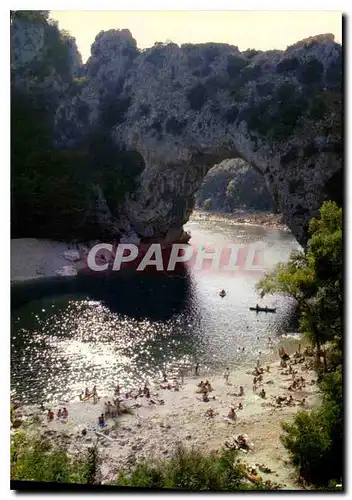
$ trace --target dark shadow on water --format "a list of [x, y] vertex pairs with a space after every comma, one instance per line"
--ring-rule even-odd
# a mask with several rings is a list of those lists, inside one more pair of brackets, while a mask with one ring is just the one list
[[173, 275], [161, 274], [131, 273], [111, 275], [97, 275], [81, 274], [76, 277], [58, 277], [37, 279], [11, 285], [11, 310], [13, 311], [29, 302], [39, 300], [44, 297], [66, 296], [73, 300], [81, 299], [96, 300], [101, 302], [113, 312], [132, 317], [136, 319], [147, 318], [153, 320], [166, 320], [185, 310], [190, 302], [192, 291], [191, 279], [186, 270], [183, 274]]

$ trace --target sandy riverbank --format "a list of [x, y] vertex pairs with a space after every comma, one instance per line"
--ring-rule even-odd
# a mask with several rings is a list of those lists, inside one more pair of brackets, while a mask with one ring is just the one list
[[73, 269], [77, 271], [85, 267], [85, 263], [83, 259], [83, 254], [80, 249], [80, 260], [75, 262], [65, 259], [65, 252], [73, 250], [69, 245], [65, 243], [48, 240], [32, 238], [11, 239], [11, 281], [22, 281], [35, 279], [43, 277], [52, 277], [57, 276], [66, 271], [67, 275], [74, 275], [75, 273], [71, 271]]
[[[305, 409], [318, 405], [319, 397], [316, 384], [311, 381], [316, 379], [316, 373], [305, 363], [312, 363], [312, 358], [306, 358], [303, 363], [292, 364], [293, 369], [297, 371], [296, 377], [303, 376], [306, 384], [304, 388], [292, 392], [287, 389], [292, 382], [292, 377], [277, 362], [270, 364], [270, 372], [264, 372], [263, 384], [253, 393], [253, 376], [250, 371], [240, 370], [231, 372], [228, 386], [221, 376], [208, 377], [214, 390], [210, 394], [211, 399], [208, 403], [201, 401], [201, 395], [196, 393], [197, 385], [203, 377], [186, 377], [179, 391], [160, 389], [159, 384], [151, 388], [152, 399], [164, 399], [164, 404], [149, 404], [149, 400], [144, 397], [126, 400], [126, 406], [137, 405], [132, 415], [121, 415], [117, 420], [109, 419], [103, 431], [104, 435], [97, 434], [97, 418], [104, 410], [104, 403], [115, 396], [103, 397], [96, 404], [89, 402], [80, 402], [78, 396], [76, 402], [62, 402], [61, 407], [65, 406], [70, 414], [66, 423], [58, 420], [47, 423], [46, 412], [40, 412], [37, 407], [29, 406], [16, 410], [29, 432], [39, 432], [59, 442], [65, 439], [73, 452], [84, 449], [96, 441], [103, 459], [102, 466], [103, 482], [112, 481], [119, 470], [133, 464], [135, 460], [143, 457], [168, 458], [179, 442], [188, 447], [195, 447], [204, 450], [219, 449], [225, 440], [239, 434], [247, 434], [254, 447], [253, 451], [239, 453], [250, 464], [262, 463], [274, 472], [266, 474], [259, 473], [265, 478], [281, 484], [283, 489], [299, 489], [292, 466], [288, 462], [288, 455], [279, 438], [282, 432], [281, 421], [290, 421], [301, 407], [298, 402], [306, 397]], [[238, 420], [234, 423], [224, 419], [232, 404], [236, 405], [241, 401], [245, 408], [237, 411]], [[289, 396], [291, 393], [295, 402], [293, 406], [277, 407], [273, 404], [277, 395]], [[216, 415], [213, 419], [206, 418], [205, 413], [211, 407], [215, 409]], [[230, 394], [238, 393], [240, 384], [244, 389], [244, 397], [235, 397]], [[40, 415], [41, 423], [30, 423], [33, 415]], [[265, 388], [266, 398], [262, 399], [259, 395], [260, 388]], [[81, 435], [83, 428], [87, 430], [86, 436]], [[57, 413], [58, 406], [52, 409]], [[159, 396], [153, 396], [156, 391]]]

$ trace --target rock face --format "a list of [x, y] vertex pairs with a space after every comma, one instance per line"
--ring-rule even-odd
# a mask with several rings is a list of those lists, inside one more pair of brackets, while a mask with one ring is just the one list
[[208, 170], [225, 159], [241, 157], [262, 173], [267, 187], [298, 241], [305, 244], [307, 236], [307, 224], [311, 216], [316, 216], [323, 200], [340, 198], [339, 181], [342, 169], [341, 116], [341, 46], [335, 43], [333, 35], [322, 35], [301, 41], [285, 50], [239, 52], [237, 47], [224, 44], [156, 44], [150, 49], [139, 51], [129, 30], [111, 30], [97, 35], [85, 71], [85, 82], [79, 95], [61, 103], [56, 114], [56, 145], [72, 148], [104, 122], [118, 146], [141, 153], [146, 165], [140, 179], [140, 187], [134, 198], [125, 200], [124, 213], [133, 227], [141, 226], [150, 233], [165, 235], [170, 227], [181, 227], [188, 219], [194, 206], [194, 196]]
[[103, 148], [108, 136], [121, 151], [132, 151], [142, 156], [144, 169], [140, 175], [138, 192], [116, 201], [116, 208], [109, 203], [99, 181], [93, 185], [96, 201], [86, 209], [87, 220], [95, 220], [100, 234], [103, 229], [108, 235], [125, 235], [129, 239], [158, 238], [169, 241], [172, 234], [180, 234], [194, 207], [194, 196], [210, 168], [226, 159], [241, 158], [263, 175], [264, 181], [277, 207], [300, 243], [306, 244], [308, 219], [317, 215], [322, 202], [327, 198], [342, 203], [342, 136], [341, 132], [342, 66], [341, 46], [335, 43], [333, 35], [321, 35], [301, 41], [283, 51], [239, 51], [237, 47], [225, 44], [155, 44], [152, 48], [140, 51], [129, 30], [110, 30], [98, 34], [91, 48], [91, 56], [83, 67], [74, 39], [66, 33], [60, 33], [55, 22], [16, 15], [11, 22], [11, 75], [13, 88], [36, 96], [55, 112], [54, 145], [60, 148], [78, 148], [100, 134], [104, 137], [100, 144]]
[[57, 24], [53, 21], [47, 22], [39, 16], [35, 19], [28, 19], [17, 16], [11, 21], [11, 83], [14, 88], [32, 95], [37, 95], [40, 100], [46, 100], [49, 107], [58, 107], [63, 95], [67, 94], [73, 77], [79, 75], [82, 70], [82, 59], [77, 47], [75, 39], [68, 35], [64, 37], [68, 53], [68, 64], [62, 61], [58, 55], [53, 53], [53, 47], [57, 46], [60, 37], [60, 33]]

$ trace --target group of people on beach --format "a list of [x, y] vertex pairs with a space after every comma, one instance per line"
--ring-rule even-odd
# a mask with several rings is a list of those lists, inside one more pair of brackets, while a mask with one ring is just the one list
[[90, 392], [88, 387], [87, 386], [84, 392], [83, 392], [79, 395], [80, 401], [87, 401], [91, 399], [93, 399], [94, 404], [96, 404], [100, 398], [98, 397], [97, 390], [96, 386], [94, 384], [94, 386], [91, 392]]
[[[291, 359], [286, 353], [283, 348], [279, 348], [280, 364], [280, 368], [283, 375], [292, 375], [292, 382], [287, 389], [292, 392], [292, 391], [301, 390], [306, 387], [306, 382], [304, 376], [298, 376], [298, 372], [292, 366], [305, 361], [305, 356], [310, 356], [314, 354], [307, 349], [303, 353], [301, 350], [301, 345], [300, 343], [298, 349], [293, 355]], [[275, 402], [277, 407], [286, 406], [292, 406], [296, 404], [297, 401], [300, 406], [306, 406], [306, 397], [299, 400], [293, 398], [292, 394], [291, 394], [287, 396], [279, 396], [275, 397]]]
[[201, 381], [198, 385], [198, 392], [202, 394], [202, 399], [204, 402], [208, 402], [209, 401], [209, 397], [208, 394], [213, 391], [213, 389], [209, 381], [207, 380], [204, 382], [202, 379]]
[[[57, 413], [57, 419], [61, 419], [66, 420], [68, 417], [68, 412], [66, 408], [65, 407], [62, 409], [62, 411], [60, 407]], [[50, 421], [54, 420], [55, 417], [54, 412], [52, 409], [49, 409], [47, 413], [47, 417], [48, 421]]]
[[[104, 411], [98, 418], [98, 425], [101, 427], [105, 426], [106, 419], [117, 417], [119, 414], [124, 412], [127, 409], [121, 406], [121, 404], [124, 401], [132, 399], [136, 399], [140, 397], [145, 397], [150, 405], [157, 404], [165, 404], [164, 400], [155, 398], [152, 398], [150, 388], [147, 382], [145, 382], [144, 387], [140, 387], [137, 389], [131, 389], [126, 392], [124, 398], [120, 398], [121, 390], [120, 386], [118, 381], [115, 387], [114, 394], [116, 397], [112, 399], [112, 403], [110, 400], [104, 403]], [[129, 407], [131, 408], [141, 406], [138, 404], [134, 404], [136, 405]], [[87, 401], [90, 397], [82, 399]], [[166, 373], [162, 379], [165, 380]], [[96, 387], [95, 388], [95, 394], [97, 394]], [[159, 396], [156, 393], [155, 396]], [[169, 383], [167, 380], [166, 378], [166, 382]], [[161, 386], [163, 388], [167, 388], [165, 387]]]
[[[279, 350], [280, 362], [280, 368], [283, 369], [282, 362], [284, 362], [289, 368], [287, 373], [292, 374], [292, 382], [288, 389], [288, 390], [292, 391], [304, 388], [305, 386], [305, 379], [301, 376], [297, 377], [297, 371], [292, 369], [291, 360], [293, 365], [301, 361], [300, 359], [304, 354], [300, 352], [300, 348], [294, 355], [292, 360], [282, 347]], [[254, 375], [253, 384], [253, 392], [257, 393], [259, 397], [263, 399], [267, 398], [266, 392], [263, 386], [260, 388], [260, 387], [263, 383], [265, 373], [271, 373], [271, 369], [269, 365], [265, 369], [260, 365], [260, 361], [258, 357], [256, 365], [251, 373]], [[275, 399], [277, 406], [285, 405], [290, 406], [296, 404], [291, 393], [289, 396], [276, 396]], [[243, 403], [240, 401], [237, 407], [235, 405], [231, 406], [226, 419], [235, 420], [237, 419], [236, 411], [243, 409]], [[199, 390], [196, 392], [202, 392], [204, 396], [203, 401], [209, 401], [207, 386], [211, 383], [201, 381], [198, 385]], [[238, 397], [244, 397], [244, 389], [241, 385], [238, 393], [228, 393], [228, 395]], [[223, 375], [226, 385], [230, 385], [229, 382], [230, 371], [227, 367]], [[212, 418], [217, 414], [212, 407], [206, 411], [206, 415], [208, 418]], [[297, 400], [300, 405], [303, 406], [307, 403], [304, 397], [301, 401]], [[273, 381], [269, 381], [266, 383], [273, 383]], [[259, 387], [260, 389], [259, 394], [257, 391]]]

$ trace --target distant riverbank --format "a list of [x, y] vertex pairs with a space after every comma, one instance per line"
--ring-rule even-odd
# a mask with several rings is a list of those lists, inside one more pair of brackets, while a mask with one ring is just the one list
[[197, 209], [192, 216], [193, 219], [206, 219], [214, 221], [226, 219], [228, 223], [244, 225], [261, 226], [271, 229], [275, 229], [289, 231], [289, 228], [284, 223], [282, 214], [276, 214], [269, 212], [264, 212], [245, 210], [237, 210], [231, 213], [216, 212], [199, 210]]

